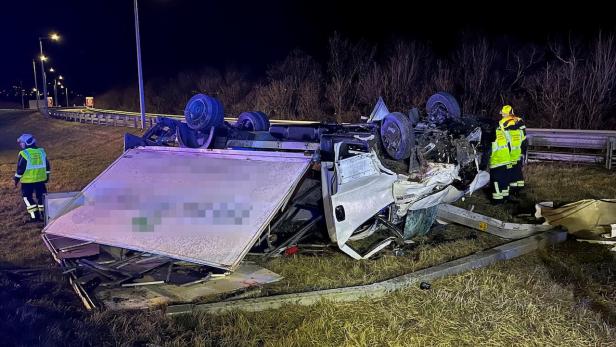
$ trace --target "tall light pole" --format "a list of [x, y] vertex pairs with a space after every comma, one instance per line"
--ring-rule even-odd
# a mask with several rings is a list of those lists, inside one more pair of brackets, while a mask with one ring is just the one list
[[145, 106], [143, 86], [143, 79], [141, 59], [140, 38], [139, 30], [138, 9], [138, 1], [134, 0], [134, 11], [135, 25], [136, 41], [137, 55], [138, 73], [139, 85], [140, 101], [141, 123], [141, 128], [144, 129], [145, 127]]
[[[63, 77], [62, 75], [58, 75], [57, 79], [53, 80], [55, 81], [54, 86], [54, 96], [55, 106], [58, 107], [60, 106], [59, 100], [57, 94], [57, 86], [60, 86], [62, 89], [62, 83]], [[60, 82], [57, 81], [60, 80]]]
[[66, 107], [69, 107], [69, 91], [68, 87], [65, 86], [65, 90], [66, 100]]
[[57, 41], [60, 39], [59, 34], [53, 33], [46, 37], [39, 37], [40, 58], [41, 62], [41, 68], [43, 84], [44, 110], [45, 115], [47, 115], [47, 86], [46, 75], [44, 66], [44, 62], [47, 58], [44, 56], [43, 49], [42, 40], [50, 40]]
[[54, 106], [58, 107], [57, 90], [57, 86], [58, 84], [57, 79], [54, 79], [54, 98], [53, 102]]
[[21, 97], [22, 109], [25, 109], [24, 96], [24, 91], [21, 79], [19, 82], [20, 87]]
[[37, 105], [37, 109], [41, 108], [40, 107], [40, 97], [38, 85], [37, 81], [36, 70], [36, 65], [35, 60], [32, 60], [33, 66], [34, 76], [34, 80], [36, 95]]

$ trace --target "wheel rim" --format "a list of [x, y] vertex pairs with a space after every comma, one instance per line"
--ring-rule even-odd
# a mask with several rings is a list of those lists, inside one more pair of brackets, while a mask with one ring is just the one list
[[241, 125], [241, 129], [248, 131], [254, 131], [255, 127], [255, 126], [251, 120], [250, 119], [246, 119], [242, 121]]
[[446, 107], [443, 103], [436, 103], [434, 108], [433, 109], [430, 114], [430, 116], [433, 122], [440, 123], [447, 119], [449, 117], [449, 113]]
[[199, 120], [202, 116], [204, 113], [205, 109], [205, 105], [203, 101], [201, 100], [197, 100], [199, 101], [193, 102], [190, 106], [190, 112], [189, 116], [191, 120], [195, 121], [199, 121]]
[[385, 136], [382, 139], [385, 147], [391, 155], [399, 150], [401, 141], [401, 129], [395, 124], [391, 123], [386, 126]]

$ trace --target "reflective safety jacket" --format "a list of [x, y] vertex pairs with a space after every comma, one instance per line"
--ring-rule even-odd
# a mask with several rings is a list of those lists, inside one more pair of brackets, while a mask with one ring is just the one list
[[492, 144], [490, 159], [490, 168], [500, 167], [501, 166], [508, 165], [511, 163], [511, 159], [509, 143], [507, 136], [507, 133], [503, 126], [503, 122], [502, 119], [495, 131], [496, 133], [495, 140]]
[[19, 152], [18, 165], [15, 178], [20, 180], [23, 183], [32, 183], [43, 182], [47, 180], [50, 169], [46, 154], [44, 149], [33, 146], [25, 149]]
[[526, 150], [526, 137], [525, 130], [526, 128], [521, 118], [514, 116], [510, 117], [504, 117], [502, 121], [503, 126], [506, 132], [507, 137], [510, 148], [511, 163], [517, 163], [521, 159], [523, 154], [525, 154]]

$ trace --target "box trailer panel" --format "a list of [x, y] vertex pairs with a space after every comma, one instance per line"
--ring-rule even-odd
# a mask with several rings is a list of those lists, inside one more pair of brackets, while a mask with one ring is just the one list
[[312, 158], [296, 153], [196, 149], [159, 147], [140, 147], [126, 152], [70, 201], [44, 229], [43, 233], [168, 256], [173, 258], [230, 270], [235, 268], [289, 197], [308, 169]]

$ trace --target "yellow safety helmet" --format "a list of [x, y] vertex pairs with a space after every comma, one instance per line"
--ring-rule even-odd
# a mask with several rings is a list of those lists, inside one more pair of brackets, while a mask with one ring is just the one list
[[504, 116], [508, 116], [513, 115], [513, 111], [512, 106], [508, 105], [504, 105], [506, 106], [503, 106], [500, 112], [501, 115]]

